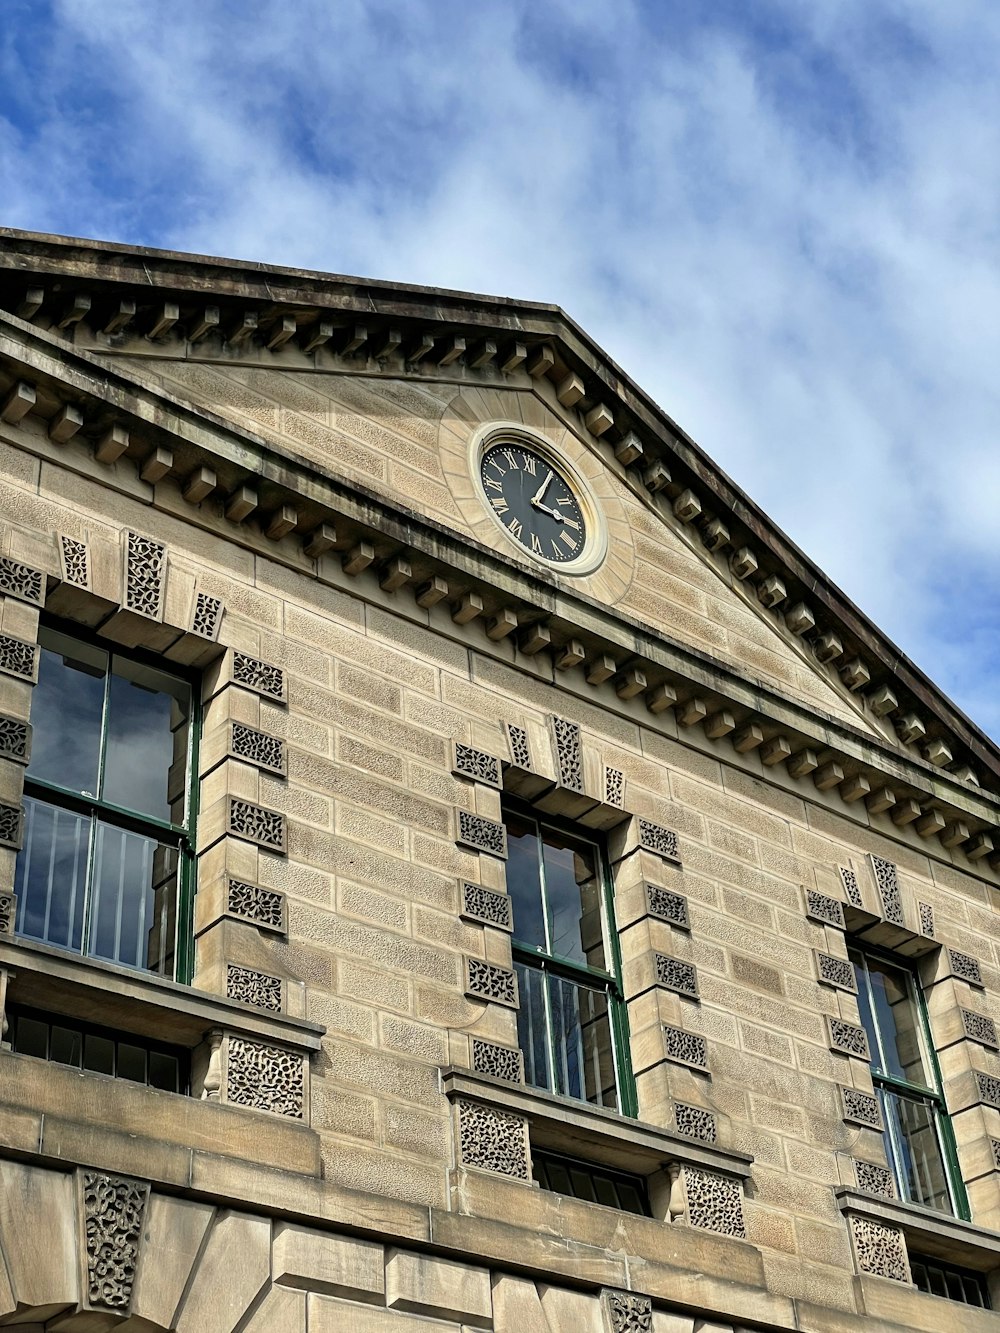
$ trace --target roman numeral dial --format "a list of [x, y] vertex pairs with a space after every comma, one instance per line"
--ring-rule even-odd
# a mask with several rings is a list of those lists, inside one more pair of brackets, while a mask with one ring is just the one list
[[480, 476], [485, 497], [495, 517], [511, 540], [536, 559], [552, 565], [570, 565], [579, 560], [586, 547], [587, 535], [584, 513], [574, 488], [563, 471], [542, 453], [520, 443], [503, 442], [487, 447], [480, 459]]

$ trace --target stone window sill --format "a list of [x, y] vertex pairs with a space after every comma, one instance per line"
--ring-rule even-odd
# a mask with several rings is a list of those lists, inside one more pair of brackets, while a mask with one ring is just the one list
[[1000, 1268], [1000, 1232], [979, 1227], [971, 1223], [916, 1205], [843, 1187], [835, 1192], [841, 1211], [846, 1215], [860, 1215], [900, 1229], [917, 1252], [930, 1258], [936, 1258], [960, 1267], [985, 1272]]
[[251, 1009], [246, 1005], [149, 974], [73, 954], [31, 941], [0, 939], [0, 970], [8, 973], [6, 1001], [45, 1010], [65, 1013], [116, 1030], [134, 1033], [193, 1050], [212, 1029], [223, 1029], [258, 1042], [275, 1043], [304, 1055], [320, 1049], [324, 1026], [300, 1018]]
[[752, 1156], [713, 1146], [606, 1109], [454, 1067], [441, 1070], [442, 1090], [449, 1099], [474, 1101], [524, 1117], [529, 1124], [532, 1145], [633, 1174], [647, 1177], [670, 1161], [748, 1180]]

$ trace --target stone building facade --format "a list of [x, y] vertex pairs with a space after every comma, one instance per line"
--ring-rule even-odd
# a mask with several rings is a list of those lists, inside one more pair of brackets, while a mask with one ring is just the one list
[[154, 1331], [591, 1333], [997, 1329], [1000, 1309], [999, 752], [573, 323], [550, 307], [6, 231], [0, 240], [0, 1327]]

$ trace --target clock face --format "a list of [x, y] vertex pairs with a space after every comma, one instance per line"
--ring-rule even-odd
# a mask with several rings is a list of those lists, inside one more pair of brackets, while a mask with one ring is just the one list
[[480, 475], [486, 498], [498, 521], [513, 540], [535, 557], [554, 564], [566, 565], [577, 561], [584, 553], [587, 535], [582, 507], [564, 474], [540, 453], [520, 442], [493, 444], [482, 453]]

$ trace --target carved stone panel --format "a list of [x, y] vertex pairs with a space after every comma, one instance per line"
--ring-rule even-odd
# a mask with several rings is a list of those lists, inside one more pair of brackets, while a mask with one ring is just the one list
[[648, 912], [650, 916], [684, 930], [690, 930], [690, 925], [687, 898], [657, 885], [646, 883], [645, 888]]
[[833, 1051], [862, 1059], [867, 1063], [871, 1060], [867, 1034], [864, 1028], [840, 1018], [828, 1016], [830, 1047]]
[[996, 1025], [992, 1019], [964, 1008], [959, 1008], [965, 1033], [968, 1038], [990, 1048], [1000, 1049]]
[[80, 1179], [82, 1194], [86, 1255], [86, 1303], [90, 1308], [104, 1309], [125, 1315], [130, 1307], [143, 1229], [144, 1216], [150, 1188], [148, 1184], [128, 1178], [96, 1171], [82, 1171]]
[[839, 871], [848, 901], [852, 906], [863, 909], [863, 900], [859, 883], [855, 871], [847, 867], [839, 867]]
[[743, 1211], [743, 1189], [738, 1180], [696, 1167], [684, 1165], [683, 1171], [687, 1204], [687, 1217], [691, 1225], [740, 1239], [746, 1239], [746, 1229]]
[[228, 1041], [226, 1079], [226, 1100], [232, 1104], [300, 1119], [305, 1115], [305, 1072], [303, 1055], [282, 1048], [231, 1036]]
[[37, 660], [38, 652], [37, 645], [6, 634], [0, 634], [0, 672], [34, 683], [37, 679]]
[[658, 984], [665, 988], [693, 998], [698, 998], [697, 971], [695, 965], [683, 960], [656, 952], [654, 956]]
[[517, 768], [528, 770], [532, 768], [530, 745], [527, 731], [521, 727], [509, 723], [505, 724], [512, 764]]
[[653, 1326], [651, 1298], [644, 1295], [617, 1290], [606, 1289], [602, 1292], [601, 1301], [606, 1333], [652, 1333]]
[[285, 933], [285, 898], [282, 893], [229, 877], [227, 885], [227, 912], [252, 922], [261, 928]]
[[1000, 1140], [991, 1137], [990, 1142], [993, 1161], [995, 1170], [1000, 1170]]
[[1000, 1078], [977, 1071], [975, 1075], [980, 1100], [989, 1105], [1000, 1109]]
[[501, 787], [501, 772], [499, 759], [486, 752], [461, 742], [454, 742], [452, 771], [455, 775], [496, 788]]
[[820, 951], [816, 951], [818, 974], [820, 982], [852, 993], [858, 992], [853, 964], [848, 960], [835, 957]]
[[227, 998], [275, 1012], [282, 1012], [282, 979], [230, 962], [227, 966]]
[[806, 889], [806, 916], [839, 929], [845, 929], [845, 921], [842, 903], [838, 900], [813, 890]]
[[891, 1171], [884, 1166], [860, 1160], [854, 1158], [854, 1165], [856, 1181], [859, 1189], [885, 1197], [892, 1198], [896, 1197], [895, 1187]]
[[468, 957], [466, 961], [466, 994], [475, 998], [490, 1001], [513, 1008], [518, 1008], [518, 993], [516, 973], [511, 969], [492, 964], [476, 958]]
[[189, 632], [215, 643], [218, 639], [224, 612], [224, 605], [222, 600], [199, 590], [195, 595], [188, 628]]
[[677, 1132], [706, 1143], [713, 1144], [717, 1142], [718, 1132], [716, 1119], [713, 1113], [702, 1108], [683, 1103], [674, 1103], [674, 1121]]
[[18, 718], [0, 714], [0, 756], [18, 763], [27, 764], [30, 759], [31, 728], [28, 723]]
[[550, 718], [555, 747], [559, 784], [568, 790], [582, 794], [584, 790], [583, 754], [581, 729], [577, 724], [554, 715]]
[[60, 535], [60, 560], [63, 582], [85, 589], [91, 589], [89, 553], [86, 544], [64, 535]]
[[626, 780], [622, 770], [605, 765], [604, 770], [604, 791], [603, 798], [604, 804], [609, 805], [617, 809], [625, 809], [625, 792]]
[[0, 807], [0, 845], [16, 849], [20, 849], [22, 841], [23, 823], [23, 809], [19, 806], [14, 806], [3, 803]]
[[503, 824], [480, 815], [460, 809], [457, 811], [458, 825], [458, 843], [473, 850], [486, 853], [506, 860], [507, 854], [506, 830]]
[[232, 679], [233, 683], [257, 693], [275, 702], [287, 702], [287, 684], [285, 674], [281, 668], [234, 650], [232, 664]]
[[901, 926], [905, 925], [902, 900], [896, 864], [870, 853], [869, 860], [878, 889], [882, 907], [882, 914], [885, 920], [893, 924]]
[[513, 915], [512, 902], [508, 895], [473, 883], [463, 882], [461, 916], [467, 919], [491, 926], [507, 932], [513, 932]]
[[934, 910], [932, 905], [919, 901], [918, 906], [921, 934], [930, 939], [935, 938], [935, 929]]
[[231, 722], [229, 753], [235, 758], [281, 776], [285, 776], [287, 769], [286, 748], [284, 740], [260, 731], [240, 722]]
[[638, 834], [640, 847], [673, 862], [679, 862], [678, 836], [676, 832], [667, 829], [647, 819], [638, 818]]
[[983, 982], [979, 962], [974, 958], [962, 952], [949, 948], [947, 951], [952, 975], [977, 987], [983, 987]]
[[0, 556], [0, 593], [39, 606], [43, 606], [45, 594], [45, 577], [43, 573], [6, 556]]
[[124, 605], [127, 610], [151, 620], [162, 621], [165, 598], [166, 549], [163, 543], [129, 530], [125, 535]]
[[472, 1068], [477, 1072], [513, 1083], [523, 1083], [523, 1055], [519, 1049], [504, 1046], [477, 1038], [472, 1038]]
[[529, 1180], [527, 1132], [526, 1122], [520, 1117], [504, 1111], [464, 1100], [458, 1100], [459, 1158], [463, 1165], [479, 1168], [524, 1181]]
[[707, 1043], [704, 1037], [669, 1025], [663, 1025], [664, 1050], [666, 1058], [704, 1072], [708, 1071], [708, 1060]]
[[881, 1131], [883, 1127], [881, 1112], [877, 1098], [873, 1095], [851, 1087], [841, 1086], [841, 1093], [844, 1112], [843, 1120]]
[[13, 936], [16, 916], [17, 897], [12, 891], [0, 891], [0, 936]]
[[229, 797], [228, 831], [234, 836], [257, 844], [275, 852], [284, 853], [286, 846], [286, 824], [284, 815], [239, 798]]
[[856, 1259], [859, 1272], [906, 1283], [911, 1281], [904, 1236], [901, 1230], [865, 1217], [851, 1216], [850, 1225]]

